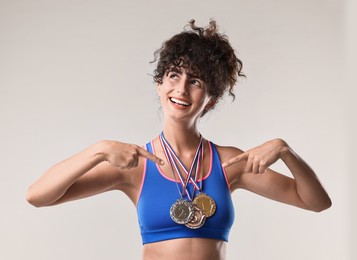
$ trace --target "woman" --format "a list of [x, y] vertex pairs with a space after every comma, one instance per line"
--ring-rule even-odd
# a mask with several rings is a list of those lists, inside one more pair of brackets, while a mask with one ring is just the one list
[[[174, 36], [163, 44], [162, 48], [155, 53], [158, 63], [154, 76], [164, 115], [163, 132], [144, 147], [115, 141], [100, 141], [49, 169], [42, 177], [29, 188], [27, 200], [35, 206], [50, 206], [94, 195], [111, 190], [121, 190], [128, 196], [137, 208], [139, 222], [143, 243], [143, 259], [171, 259], [220, 260], [225, 259], [225, 247], [234, 218], [231, 193], [239, 188], [245, 189], [268, 198], [305, 209], [318, 212], [328, 208], [332, 205], [329, 197], [312, 170], [288, 145], [284, 140], [276, 139], [244, 152], [237, 148], [218, 146], [204, 139], [199, 132], [197, 126], [199, 118], [212, 109], [226, 91], [234, 97], [233, 88], [238, 78], [244, 76], [241, 71], [242, 63], [236, 56], [226, 37], [218, 32], [215, 21], [211, 21], [207, 28], [196, 27], [193, 19], [190, 23], [190, 29]], [[267, 168], [280, 159], [286, 164], [294, 178], [288, 177]]]

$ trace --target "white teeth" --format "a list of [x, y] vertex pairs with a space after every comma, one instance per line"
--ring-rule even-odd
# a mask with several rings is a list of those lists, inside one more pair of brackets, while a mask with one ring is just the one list
[[172, 101], [176, 103], [181, 105], [188, 106], [190, 105], [190, 103], [180, 100], [179, 100], [175, 98], [170, 98], [171, 100]]

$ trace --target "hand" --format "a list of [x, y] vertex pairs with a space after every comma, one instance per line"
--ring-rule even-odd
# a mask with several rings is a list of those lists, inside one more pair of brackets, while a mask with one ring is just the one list
[[281, 158], [282, 152], [288, 149], [288, 145], [284, 140], [280, 139], [274, 139], [254, 148], [251, 149], [223, 163], [222, 167], [226, 168], [233, 164], [243, 161], [247, 161], [244, 170], [245, 172], [260, 173], [264, 173], [270, 165], [271, 165]]
[[122, 143], [117, 141], [103, 141], [105, 146], [105, 160], [114, 166], [123, 169], [130, 169], [138, 166], [139, 157], [143, 157], [148, 159], [158, 164], [163, 165], [164, 161], [141, 147], [137, 145], [133, 144]]

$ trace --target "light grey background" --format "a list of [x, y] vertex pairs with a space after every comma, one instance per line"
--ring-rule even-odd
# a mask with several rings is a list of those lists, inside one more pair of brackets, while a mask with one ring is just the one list
[[[355, 139], [351, 139], [356, 131], [352, 85], [355, 81], [355, 12], [356, 4], [352, 1], [327, 0], [211, 1], [113, 1], [90, 1], [0, 0], [0, 131], [1, 145], [0, 206], [0, 259], [141, 259], [141, 242], [135, 208], [122, 193], [112, 192], [87, 199], [54, 207], [37, 209], [27, 204], [25, 198], [27, 187], [50, 166], [101, 139], [114, 139], [143, 145], [159, 133], [162, 123], [154, 84], [149, 74], [153, 72], [152, 54], [164, 40], [181, 30], [188, 20], [195, 18], [199, 25], [206, 25], [211, 17], [215, 18], [223, 31], [227, 33], [244, 64], [244, 71], [248, 77], [237, 86], [237, 99], [233, 104], [227, 97], [214, 112], [202, 119], [200, 130], [204, 136], [219, 144], [236, 146], [247, 149], [273, 138], [280, 137], [286, 140], [315, 170], [334, 201], [333, 208], [318, 214], [277, 203], [244, 191], [235, 192], [233, 196], [236, 212], [236, 220], [231, 232], [227, 259], [266, 259], [315, 260], [356, 259], [356, 252], [352, 251], [356, 239], [352, 208], [356, 194], [353, 172]], [[273, 168], [285, 172], [284, 166], [279, 163]]]

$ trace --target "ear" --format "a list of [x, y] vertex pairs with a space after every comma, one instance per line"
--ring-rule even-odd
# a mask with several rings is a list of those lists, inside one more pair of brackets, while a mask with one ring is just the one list
[[162, 85], [159, 83], [157, 83], [156, 88], [157, 94], [159, 97], [161, 93], [161, 89]]
[[206, 106], [205, 105], [205, 110], [208, 111], [214, 108], [218, 100], [216, 99], [218, 98], [210, 98], [210, 99]]

